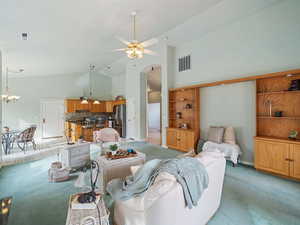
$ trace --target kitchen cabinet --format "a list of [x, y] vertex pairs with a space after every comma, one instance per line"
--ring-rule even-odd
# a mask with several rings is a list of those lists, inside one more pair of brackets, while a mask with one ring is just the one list
[[256, 169], [265, 171], [291, 178], [300, 179], [300, 142], [287, 139], [274, 138], [264, 137], [255, 137], [255, 167]]
[[126, 104], [126, 100], [108, 101], [100, 101], [100, 104], [92, 104], [92, 102], [90, 102], [87, 104], [81, 104], [81, 100], [79, 99], [66, 99], [65, 102], [65, 113], [72, 113], [77, 111], [75, 110], [87, 110], [91, 112], [97, 113], [98, 112], [113, 112], [113, 108], [115, 105]]
[[94, 112], [105, 112], [106, 110], [106, 106], [105, 102], [100, 102], [100, 104], [91, 104], [91, 110], [89, 111]]
[[106, 101], [105, 104], [106, 112], [113, 112], [113, 108], [114, 106], [113, 101]]
[[89, 101], [88, 104], [83, 104], [82, 105], [81, 100], [78, 100], [76, 104], [76, 110], [85, 110], [90, 111], [91, 109], [91, 104]]
[[78, 100], [76, 99], [69, 99], [65, 100], [65, 113], [72, 113], [76, 111], [76, 109], [78, 102], [77, 104]]
[[167, 131], [167, 144], [169, 148], [171, 148], [187, 152], [194, 149], [195, 145], [195, 134], [193, 130], [189, 130], [176, 128], [168, 128]]

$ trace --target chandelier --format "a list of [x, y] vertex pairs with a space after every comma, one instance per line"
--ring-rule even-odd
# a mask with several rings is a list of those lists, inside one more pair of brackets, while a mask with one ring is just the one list
[[5, 87], [4, 94], [1, 95], [2, 101], [6, 102], [7, 103], [11, 102], [15, 102], [20, 99], [20, 96], [15, 95], [11, 95], [9, 91], [8, 80], [8, 76], [9, 72], [12, 73], [20, 73], [24, 71], [25, 70], [21, 69], [18, 71], [12, 71], [7, 68], [6, 69], [6, 83]]
[[95, 66], [94, 65], [90, 65], [89, 68], [89, 97], [83, 97], [79, 98], [81, 99], [81, 104], [89, 104], [89, 101], [92, 101], [92, 104], [96, 105], [100, 104], [100, 101], [96, 99], [93, 99], [92, 96], [93, 95], [92, 92], [91, 76], [91, 75], [94, 70], [95, 70]]

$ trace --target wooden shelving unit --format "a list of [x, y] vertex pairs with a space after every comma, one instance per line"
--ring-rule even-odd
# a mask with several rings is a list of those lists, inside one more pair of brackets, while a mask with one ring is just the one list
[[[257, 136], [266, 136], [282, 138], [287, 138], [291, 130], [296, 130], [300, 133], [300, 91], [288, 91], [291, 81], [296, 79], [300, 79], [300, 75], [289, 77], [285, 76], [273, 78], [269, 78], [257, 80], [256, 86], [257, 84]], [[275, 111], [282, 111], [283, 114], [282, 117], [275, 117]]]
[[[257, 117], [256, 121], [257, 135], [255, 138], [255, 168], [276, 174], [296, 179], [300, 179], [300, 138], [298, 134], [298, 139], [290, 139], [288, 138], [290, 131], [295, 130], [300, 133], [300, 91], [288, 91], [292, 80], [300, 79], [300, 75], [295, 75], [290, 77], [286, 76], [260, 79], [256, 81], [257, 96], [256, 97]], [[282, 111], [282, 117], [275, 117], [275, 111]]]
[[200, 103], [199, 88], [195, 89], [184, 89], [169, 91], [169, 127], [167, 130], [167, 143], [168, 147], [176, 149], [183, 151], [188, 151], [194, 148], [199, 137], [200, 125], [199, 119], [200, 117]]

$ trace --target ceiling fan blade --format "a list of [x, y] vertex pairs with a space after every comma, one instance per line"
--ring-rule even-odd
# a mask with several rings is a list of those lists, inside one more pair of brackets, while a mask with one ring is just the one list
[[119, 48], [121, 49], [117, 49], [111, 50], [114, 52], [122, 51], [126, 51], [126, 48]]
[[116, 38], [120, 41], [126, 45], [129, 45], [130, 43], [130, 42], [125, 40], [125, 39], [122, 38], [117, 36]]
[[144, 53], [150, 55], [157, 55], [157, 53], [153, 51], [148, 49], [144, 49]]
[[157, 43], [158, 43], [158, 39], [154, 38], [152, 39], [150, 39], [141, 43], [142, 46], [143, 44], [143, 47], [148, 47]]

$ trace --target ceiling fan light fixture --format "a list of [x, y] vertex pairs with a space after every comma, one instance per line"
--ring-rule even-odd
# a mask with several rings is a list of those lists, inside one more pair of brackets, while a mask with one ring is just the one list
[[93, 104], [100, 104], [100, 101], [98, 100], [94, 100]]
[[121, 38], [118, 38], [121, 42], [127, 46], [126, 48], [115, 49], [114, 51], [125, 51], [125, 52], [130, 59], [138, 59], [143, 58], [144, 54], [153, 55], [156, 53], [150, 50], [144, 48], [146, 48], [157, 43], [158, 40], [153, 38], [146, 41], [140, 42], [137, 40], [136, 31], [136, 12], [132, 12], [133, 22], [133, 32], [132, 39], [131, 41], [127, 41]]
[[128, 47], [126, 51], [127, 55], [130, 59], [141, 58], [142, 58], [144, 53], [144, 49], [142, 45], [134, 43], [133, 43], [129, 45], [128, 46]]

